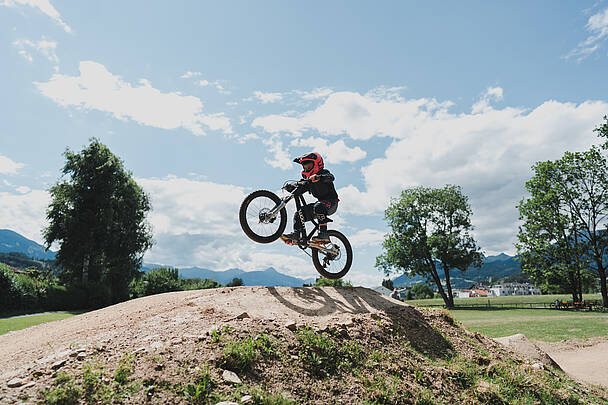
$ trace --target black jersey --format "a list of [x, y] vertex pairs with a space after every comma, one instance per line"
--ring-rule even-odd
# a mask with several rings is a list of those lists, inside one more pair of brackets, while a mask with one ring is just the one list
[[338, 195], [335, 189], [334, 184], [335, 177], [326, 169], [322, 169], [316, 174], [321, 179], [317, 182], [312, 182], [308, 183], [304, 191], [309, 191], [313, 196], [319, 200], [338, 200]]

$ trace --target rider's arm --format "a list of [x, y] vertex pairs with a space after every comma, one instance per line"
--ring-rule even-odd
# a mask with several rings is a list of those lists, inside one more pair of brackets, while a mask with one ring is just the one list
[[319, 181], [326, 183], [332, 182], [336, 179], [335, 178], [328, 170], [324, 170], [316, 175], [321, 179]]

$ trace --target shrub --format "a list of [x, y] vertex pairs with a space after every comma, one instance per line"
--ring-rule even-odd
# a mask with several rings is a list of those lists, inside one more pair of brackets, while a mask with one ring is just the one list
[[6, 266], [0, 263], [0, 307], [8, 309], [14, 309], [18, 307], [19, 303], [19, 295], [17, 287], [17, 283], [15, 279], [15, 273]]

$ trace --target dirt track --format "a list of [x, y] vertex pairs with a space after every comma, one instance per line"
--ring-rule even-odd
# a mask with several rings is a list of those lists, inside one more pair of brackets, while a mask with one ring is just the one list
[[328, 324], [345, 321], [353, 314], [376, 312], [395, 306], [406, 305], [365, 288], [339, 288], [237, 287], [161, 294], [129, 301], [110, 307], [62, 320], [39, 325], [0, 336], [0, 381], [5, 382], [34, 368], [49, 365], [58, 359], [66, 356], [66, 352], [79, 347], [89, 347], [118, 352], [132, 351], [155, 344], [166, 344], [173, 339], [204, 334], [207, 329], [226, 321], [246, 311], [252, 318], [271, 320], [278, 322], [294, 321], [323, 327]]
[[537, 342], [537, 345], [550, 355], [560, 366], [562, 369], [577, 379], [588, 383], [602, 385], [608, 388], [608, 341], [601, 339], [593, 339], [585, 341], [579, 341], [575, 340], [566, 342], [548, 343]]

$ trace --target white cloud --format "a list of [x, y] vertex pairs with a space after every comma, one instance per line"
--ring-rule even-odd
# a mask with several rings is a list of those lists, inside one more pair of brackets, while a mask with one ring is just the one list
[[25, 166], [21, 163], [16, 162], [6, 156], [0, 155], [0, 174], [16, 174], [21, 167]]
[[40, 11], [54, 20], [67, 32], [70, 33], [71, 29], [62, 19], [60, 14], [52, 5], [49, 0], [5, 0], [2, 2], [0, 2], [0, 6], [15, 7], [18, 5], [26, 5], [35, 8], [39, 9]]
[[348, 92], [337, 92], [332, 94], [316, 109], [294, 116], [287, 114], [277, 114], [256, 118], [252, 123], [252, 127], [260, 127], [270, 133], [275, 133], [285, 132], [297, 134], [307, 130], [315, 130], [324, 135], [339, 135], [346, 134], [356, 140], [366, 140], [376, 136], [404, 137], [408, 131], [413, 129], [412, 116], [417, 121], [443, 114], [454, 103], [448, 102], [440, 103], [433, 99], [418, 99], [399, 102], [392, 100], [379, 100], [374, 96], [365, 96], [358, 93]]
[[7, 192], [0, 192], [0, 221], [1, 227], [15, 231], [30, 239], [42, 244], [42, 238], [41, 231], [46, 224], [45, 217], [46, 210], [50, 201], [50, 196], [46, 191], [40, 190], [33, 190], [27, 191], [23, 188], [18, 188], [21, 189], [20, 195]]
[[485, 112], [492, 108], [489, 104], [493, 101], [499, 101], [503, 100], [503, 89], [500, 87], [488, 87], [478, 102], [474, 103], [472, 107], [472, 113], [475, 114]]
[[199, 80], [198, 84], [202, 87], [205, 87], [209, 85], [211, 83], [207, 80]]
[[292, 158], [290, 157], [288, 149], [284, 147], [283, 141], [278, 135], [274, 135], [269, 138], [264, 140], [263, 143], [267, 146], [269, 151], [273, 154], [273, 158], [265, 158], [265, 162], [269, 164], [270, 166], [284, 170], [290, 170], [292, 167]]
[[363, 229], [349, 236], [348, 238], [351, 243], [352, 247], [376, 246], [380, 246], [384, 239], [385, 232], [373, 229]]
[[18, 53], [30, 62], [33, 62], [33, 58], [29, 50], [35, 50], [39, 52], [45, 56], [48, 60], [55, 64], [59, 64], [59, 59], [56, 54], [57, 42], [48, 40], [43, 37], [40, 41], [35, 42], [25, 39], [17, 40], [13, 42], [13, 46], [14, 46], [18, 49]]
[[201, 72], [197, 72], [187, 71], [187, 72], [180, 76], [180, 78], [183, 78], [186, 79], [201, 76]]
[[302, 99], [307, 100], [315, 100], [325, 98], [334, 92], [331, 88], [324, 87], [320, 87], [314, 89], [310, 91], [296, 90], [295, 93], [299, 95]]
[[254, 91], [253, 93], [255, 98], [256, 98], [262, 102], [262, 104], [272, 103], [277, 102], [282, 100], [283, 98], [282, 94], [280, 93], [275, 92], [275, 93], [270, 92]]
[[[299, 250], [286, 248], [285, 254], [275, 252], [272, 245], [259, 245], [250, 240], [244, 235], [236, 218], [240, 205], [246, 194], [245, 189], [237, 186], [170, 176], [162, 179], [138, 178], [137, 181], [151, 197], [152, 209], [149, 219], [153, 227], [156, 243], [146, 255], [146, 262], [168, 264], [179, 266], [202, 266], [216, 270], [231, 268], [240, 268], [244, 270], [261, 270], [272, 266], [279, 271], [296, 277], [311, 277], [315, 271], [308, 257], [299, 255]], [[277, 242], [279, 247], [284, 248], [282, 242]]]
[[300, 147], [308, 147], [321, 154], [326, 162], [338, 164], [343, 162], [347, 162], [351, 163], [366, 157], [366, 152], [359, 147], [358, 146], [353, 148], [348, 147], [343, 140], [336, 141], [330, 144], [326, 139], [313, 137], [307, 138], [298, 138], [291, 141], [291, 146]]
[[203, 115], [203, 104], [199, 98], [192, 96], [185, 96], [177, 92], [163, 93], [159, 90], [152, 87], [149, 81], [141, 78], [136, 86], [122, 80], [120, 76], [113, 75], [100, 63], [89, 61], [84, 61], [79, 64], [80, 76], [73, 76], [54, 74], [49, 81], [44, 83], [35, 82], [41, 93], [64, 107], [71, 106], [87, 110], [97, 110], [110, 113], [116, 118], [122, 120], [130, 119], [140, 124], [165, 129], [174, 129], [182, 127], [197, 135], [204, 135], [202, 124], [214, 130], [220, 130], [225, 133], [232, 133], [230, 120], [222, 114]]
[[295, 116], [284, 114], [257, 118], [252, 125], [262, 128], [278, 137], [282, 131], [296, 135], [305, 130], [316, 131], [322, 134], [346, 134], [356, 140], [380, 136], [394, 139], [383, 156], [373, 160], [361, 169], [365, 186], [360, 189], [350, 184], [339, 189], [341, 214], [378, 215], [384, 211], [391, 197], [397, 196], [402, 189], [420, 185], [438, 187], [448, 184], [459, 184], [470, 198], [474, 214], [473, 218], [479, 243], [488, 253], [513, 252], [513, 244], [517, 230], [517, 204], [524, 194], [524, 184], [531, 174], [530, 166], [540, 160], [557, 159], [567, 150], [582, 150], [597, 142], [597, 137], [591, 132], [608, 110], [608, 102], [590, 101], [578, 104], [547, 101], [532, 109], [508, 107], [497, 109], [490, 107], [490, 100], [501, 100], [503, 92], [498, 86], [485, 91], [482, 98], [487, 104], [478, 104], [473, 113], [451, 114], [448, 109], [452, 102], [438, 102], [434, 99], [392, 100], [375, 99], [350, 92], [334, 93], [319, 107]]
[[599, 49], [601, 43], [608, 38], [608, 8], [595, 14], [590, 17], [589, 18], [585, 27], [589, 35], [585, 40], [581, 42], [564, 57], [567, 59], [575, 56], [579, 62], [581, 61]]

